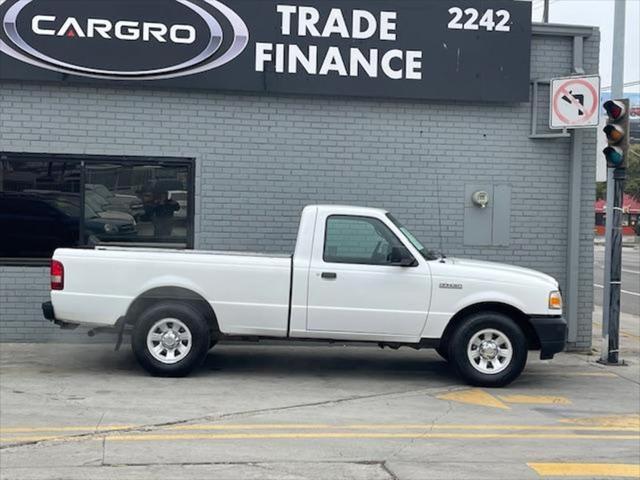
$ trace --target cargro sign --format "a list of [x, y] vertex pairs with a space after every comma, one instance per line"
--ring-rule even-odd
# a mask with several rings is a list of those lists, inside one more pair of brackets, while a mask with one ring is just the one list
[[431, 99], [451, 99], [511, 102], [528, 100], [530, 59], [531, 3], [507, 0], [310, 0], [306, 2], [262, 0], [31, 0], [0, 0], [0, 80], [37, 80], [82, 83], [101, 83], [178, 88]]

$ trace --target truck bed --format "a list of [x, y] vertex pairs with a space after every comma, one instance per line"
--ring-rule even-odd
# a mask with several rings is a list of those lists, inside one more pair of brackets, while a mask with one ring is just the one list
[[62, 262], [65, 269], [65, 290], [52, 291], [56, 317], [66, 322], [110, 326], [123, 316], [135, 298], [148, 292], [169, 289], [186, 289], [194, 292], [210, 303], [216, 313], [219, 326], [223, 333], [237, 335], [287, 336], [292, 256], [226, 252], [98, 246], [94, 250], [78, 249], [57, 249], [53, 258]]

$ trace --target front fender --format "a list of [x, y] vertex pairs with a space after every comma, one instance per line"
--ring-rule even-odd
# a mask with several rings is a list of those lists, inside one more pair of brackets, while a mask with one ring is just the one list
[[458, 291], [457, 295], [448, 291], [443, 294], [441, 289], [436, 289], [433, 294], [432, 309], [429, 313], [426, 323], [420, 338], [441, 338], [449, 322], [457, 313], [470, 306], [485, 303], [496, 303], [508, 305], [523, 312], [527, 312], [527, 305], [520, 299], [514, 295], [507, 292], [502, 292], [494, 290], [480, 290], [460, 296]]

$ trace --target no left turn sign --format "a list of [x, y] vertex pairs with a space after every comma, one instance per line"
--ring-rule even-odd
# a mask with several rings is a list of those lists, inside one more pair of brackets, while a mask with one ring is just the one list
[[550, 116], [550, 129], [590, 128], [599, 126], [600, 76], [582, 76], [580, 77], [570, 77], [551, 79]]

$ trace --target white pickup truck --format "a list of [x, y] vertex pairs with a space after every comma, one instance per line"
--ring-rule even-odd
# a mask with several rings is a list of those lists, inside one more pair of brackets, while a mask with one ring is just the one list
[[220, 340], [267, 339], [368, 342], [390, 347], [435, 348], [468, 383], [484, 386], [503, 386], [514, 380], [525, 367], [528, 350], [539, 349], [544, 360], [565, 349], [566, 323], [562, 316], [562, 300], [557, 280], [534, 270], [503, 264], [447, 257], [428, 250], [388, 212], [380, 209], [331, 205], [316, 205], [303, 208], [294, 255], [281, 256], [225, 252], [106, 247], [56, 250], [51, 263], [51, 301], [43, 304], [44, 317], [63, 327], [72, 328], [80, 324], [95, 327], [96, 332], [111, 329], [119, 333], [118, 347], [124, 332], [131, 332], [131, 344], [136, 357], [144, 368], [154, 375], [179, 376], [188, 374], [203, 361], [209, 349]]

